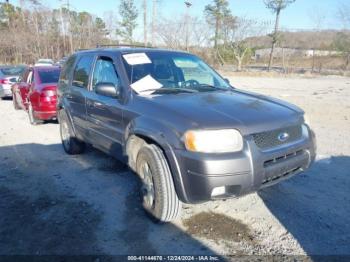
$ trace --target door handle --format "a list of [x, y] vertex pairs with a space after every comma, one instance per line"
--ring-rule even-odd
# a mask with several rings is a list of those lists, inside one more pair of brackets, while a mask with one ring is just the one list
[[94, 102], [87, 101], [89, 102], [87, 103], [90, 108], [98, 107], [96, 108], [101, 107], [104, 105], [102, 103], [94, 101]]
[[74, 97], [72, 95], [68, 94], [66, 94], [66, 98], [68, 99], [72, 99]]

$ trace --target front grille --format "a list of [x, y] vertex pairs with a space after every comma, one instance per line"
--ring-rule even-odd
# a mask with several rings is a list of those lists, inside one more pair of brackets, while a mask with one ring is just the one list
[[[254, 140], [257, 146], [262, 149], [267, 149], [275, 147], [292, 142], [299, 140], [302, 136], [302, 127], [300, 126], [289, 126], [291, 127], [287, 127], [274, 130], [265, 132], [258, 133], [253, 135]], [[279, 138], [280, 135], [285, 133], [288, 134], [288, 138], [282, 142]]]
[[295, 152], [287, 154], [271, 159], [264, 162], [264, 167], [267, 167], [271, 165], [279, 163], [285, 160], [288, 160], [297, 156], [303, 155], [305, 151], [304, 150], [300, 150]]

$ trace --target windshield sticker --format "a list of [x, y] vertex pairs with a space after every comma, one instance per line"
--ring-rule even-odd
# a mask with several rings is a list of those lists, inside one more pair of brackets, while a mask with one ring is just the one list
[[148, 64], [152, 63], [148, 56], [144, 53], [130, 53], [132, 54], [127, 54], [123, 55], [123, 57], [129, 65], [133, 65]]
[[144, 95], [149, 95], [156, 91], [158, 89], [162, 87], [163, 87], [163, 85], [154, 79], [151, 75], [148, 75], [146, 76], [132, 84], [131, 86], [133, 90], [140, 94], [141, 93]]

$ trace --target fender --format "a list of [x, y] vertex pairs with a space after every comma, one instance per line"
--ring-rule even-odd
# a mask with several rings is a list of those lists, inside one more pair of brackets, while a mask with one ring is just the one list
[[181, 141], [181, 134], [171, 129], [166, 123], [147, 117], [141, 116], [132, 120], [127, 126], [125, 132], [125, 141], [124, 152], [126, 155], [126, 148], [129, 141], [131, 137], [136, 136], [148, 139], [156, 143], [163, 151], [168, 162], [172, 175], [176, 191], [180, 200], [187, 203], [188, 198], [185, 189], [181, 173], [173, 148], [179, 148]]

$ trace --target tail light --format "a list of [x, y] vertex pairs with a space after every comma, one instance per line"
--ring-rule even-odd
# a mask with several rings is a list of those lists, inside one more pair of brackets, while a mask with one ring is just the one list
[[42, 89], [40, 95], [40, 99], [43, 103], [44, 101], [48, 102], [51, 102], [52, 100], [56, 100], [56, 95], [57, 95], [56, 91], [56, 87], [46, 87]]
[[0, 84], [9, 84], [9, 80], [7, 79], [0, 79]]

